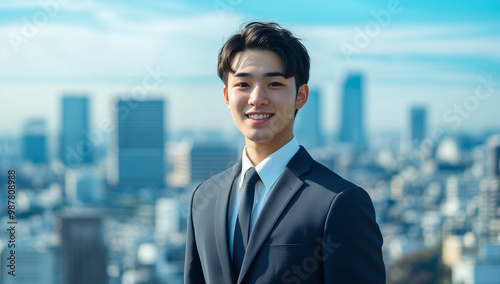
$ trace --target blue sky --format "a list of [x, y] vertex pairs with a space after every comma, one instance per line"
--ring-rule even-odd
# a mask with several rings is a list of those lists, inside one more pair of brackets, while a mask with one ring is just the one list
[[[65, 93], [88, 93], [92, 102], [92, 124], [96, 126], [105, 119], [111, 119], [115, 99], [137, 89], [152, 72], [161, 75], [145, 97], [161, 97], [168, 101], [168, 126], [175, 129], [206, 128], [235, 131], [221, 96], [222, 85], [215, 72], [216, 55], [223, 42], [245, 22], [256, 20], [277, 21], [302, 38], [311, 55], [312, 63], [310, 86], [321, 90], [324, 118], [323, 126], [328, 133], [338, 129], [338, 108], [342, 82], [350, 72], [362, 72], [365, 77], [367, 123], [370, 129], [405, 129], [408, 108], [413, 104], [427, 104], [432, 127], [452, 127], [443, 116], [458, 105], [468, 102], [485, 79], [500, 83], [500, 1], [494, 1], [279, 1], [220, 0], [212, 1], [129, 1], [59, 0], [21, 1], [0, 1], [0, 115], [0, 133], [18, 133], [27, 119], [38, 117], [46, 118], [50, 131], [55, 132], [59, 127], [60, 96]], [[500, 127], [497, 111], [500, 106], [500, 84], [495, 82], [487, 99], [478, 100], [458, 131]]]

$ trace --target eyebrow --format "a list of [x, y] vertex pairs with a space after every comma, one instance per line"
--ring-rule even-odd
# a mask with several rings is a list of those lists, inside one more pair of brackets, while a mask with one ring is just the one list
[[[285, 74], [281, 72], [277, 71], [273, 72], [264, 73], [263, 77], [277, 77], [275, 76], [284, 77], [285, 79]], [[238, 72], [233, 75], [235, 77], [252, 77], [254, 76], [250, 73], [240, 72]]]

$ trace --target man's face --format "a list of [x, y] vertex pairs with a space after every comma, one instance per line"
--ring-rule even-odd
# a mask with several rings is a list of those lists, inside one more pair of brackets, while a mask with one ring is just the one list
[[251, 141], [257, 143], [280, 147], [287, 143], [293, 136], [293, 125], [295, 110], [303, 107], [308, 97], [308, 86], [304, 83], [297, 92], [294, 77], [286, 79], [284, 75], [284, 66], [280, 57], [272, 51], [264, 50], [247, 50], [238, 54], [233, 61], [232, 66], [235, 73], [229, 73], [227, 85], [224, 89], [224, 98], [236, 125], [246, 138], [247, 144]]

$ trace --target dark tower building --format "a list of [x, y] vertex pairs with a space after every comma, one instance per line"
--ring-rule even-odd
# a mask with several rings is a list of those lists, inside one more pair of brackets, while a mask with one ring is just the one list
[[165, 165], [164, 161], [165, 149], [164, 104], [162, 100], [139, 101], [127, 100], [119, 100], [118, 105], [118, 181], [120, 187], [149, 187], [160, 188], [164, 187], [165, 182]]
[[106, 269], [107, 265], [106, 254], [101, 221], [101, 217], [90, 213], [83, 213], [71, 212], [65, 213], [62, 217], [62, 227], [61, 231], [62, 249], [63, 283], [80, 284], [86, 284], [90, 283], [97, 284], [103, 284], [107, 283]]
[[341, 123], [339, 139], [342, 142], [350, 144], [357, 148], [361, 148], [366, 146], [366, 138], [364, 122], [363, 86], [362, 74], [352, 74], [347, 77], [344, 87], [341, 105], [342, 105], [341, 114]]
[[60, 147], [59, 151], [61, 161], [68, 166], [77, 166], [86, 163], [91, 163], [93, 155], [93, 146], [87, 138], [87, 134], [89, 130], [88, 98], [84, 96], [65, 96], [62, 101], [62, 120]]
[[427, 111], [426, 107], [422, 106], [414, 106], [411, 108], [410, 119], [410, 139], [411, 145], [418, 147], [426, 137], [427, 133]]
[[33, 163], [47, 163], [47, 138], [45, 124], [44, 120], [31, 120], [24, 125], [22, 140], [22, 148], [23, 160], [32, 162]]

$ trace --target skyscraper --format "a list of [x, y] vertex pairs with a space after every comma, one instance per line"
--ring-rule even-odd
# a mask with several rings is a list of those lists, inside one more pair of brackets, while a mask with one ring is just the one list
[[38, 120], [29, 120], [24, 126], [22, 140], [22, 148], [23, 160], [32, 162], [33, 163], [47, 163], [47, 141], [45, 125], [45, 121], [36, 119]]
[[130, 100], [119, 100], [118, 105], [118, 182], [121, 187], [149, 187], [160, 188], [164, 187], [165, 181], [165, 166], [164, 162], [165, 150], [164, 103], [162, 100], [137, 101]]
[[94, 147], [87, 138], [88, 128], [89, 124], [88, 119], [88, 98], [82, 94], [81, 96], [65, 96], [62, 101], [62, 115], [61, 124], [62, 122], [59, 153], [60, 158], [63, 163], [68, 166], [77, 166], [84, 163], [88, 163], [92, 162], [93, 153]]
[[479, 219], [484, 222], [486, 229], [486, 237], [496, 240], [500, 237], [500, 135], [495, 135], [490, 138], [487, 143], [487, 152], [488, 150], [487, 159], [487, 177], [482, 181], [480, 191]]
[[342, 105], [341, 114], [341, 123], [339, 139], [342, 142], [350, 144], [356, 148], [361, 148], [365, 146], [366, 140], [364, 121], [364, 114], [362, 76], [361, 74], [350, 74], [347, 78], [344, 87], [341, 105]]
[[499, 179], [500, 179], [500, 136], [498, 135], [497, 135], [490, 138], [487, 144], [488, 148], [488, 153], [487, 157], [488, 161], [487, 160], [488, 165], [487, 166], [488, 176], [492, 178]]
[[309, 94], [308, 100], [305, 106], [298, 112], [295, 124], [295, 133], [300, 144], [304, 146], [309, 149], [320, 147], [322, 143], [321, 115], [320, 92], [316, 89], [312, 89]]
[[63, 283], [82, 284], [86, 284], [90, 283], [101, 284], [107, 283], [106, 269], [107, 265], [106, 254], [101, 221], [101, 217], [96, 214], [88, 212], [65, 212], [62, 217], [62, 227], [61, 231], [62, 247]]
[[210, 143], [206, 144], [200, 143], [195, 143], [191, 149], [190, 158], [190, 166], [191, 182], [198, 183], [208, 179], [213, 176], [227, 169], [236, 163], [239, 159], [237, 150], [233, 147], [221, 144], [216, 144]]
[[425, 106], [412, 106], [410, 113], [410, 137], [409, 137], [411, 145], [418, 147], [421, 143], [426, 137], [427, 133], [427, 110]]

